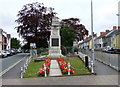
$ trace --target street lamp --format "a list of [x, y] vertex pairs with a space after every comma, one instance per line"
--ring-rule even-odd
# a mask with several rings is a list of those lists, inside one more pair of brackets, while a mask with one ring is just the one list
[[92, 41], [92, 54], [91, 58], [92, 56], [91, 61], [91, 66], [92, 64], [91, 68], [92, 66], [91, 72], [94, 73], [94, 39], [93, 26], [93, 4], [92, 0], [91, 1], [91, 29]]

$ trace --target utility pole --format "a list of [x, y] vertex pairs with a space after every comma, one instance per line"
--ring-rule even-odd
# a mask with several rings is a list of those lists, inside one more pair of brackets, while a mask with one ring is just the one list
[[91, 64], [91, 68], [92, 66], [91, 72], [94, 73], [94, 39], [93, 26], [93, 4], [92, 0], [91, 1], [91, 29], [92, 41], [92, 53]]

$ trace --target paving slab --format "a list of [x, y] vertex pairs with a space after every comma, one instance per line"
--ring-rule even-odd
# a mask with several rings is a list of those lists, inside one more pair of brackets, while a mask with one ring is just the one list
[[58, 62], [55, 60], [51, 60], [50, 71], [49, 76], [61, 76], [62, 75]]

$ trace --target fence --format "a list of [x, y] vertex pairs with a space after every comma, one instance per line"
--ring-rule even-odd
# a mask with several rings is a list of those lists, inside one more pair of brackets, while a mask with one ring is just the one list
[[[100, 50], [95, 50], [95, 54], [94, 55], [96, 60], [98, 60], [104, 63], [105, 64], [106, 64], [115, 69], [119, 71], [120, 70], [119, 66], [120, 58], [120, 54], [117, 54], [107, 53]], [[82, 53], [88, 55], [91, 59], [91, 53], [92, 55], [91, 50], [80, 49], [79, 51]]]

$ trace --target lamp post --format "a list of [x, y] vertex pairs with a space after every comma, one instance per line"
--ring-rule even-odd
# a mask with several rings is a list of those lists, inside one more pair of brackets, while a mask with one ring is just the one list
[[92, 41], [92, 53], [91, 64], [91, 68], [92, 66], [91, 72], [94, 73], [94, 40], [93, 27], [93, 4], [92, 0], [91, 1], [91, 29]]

